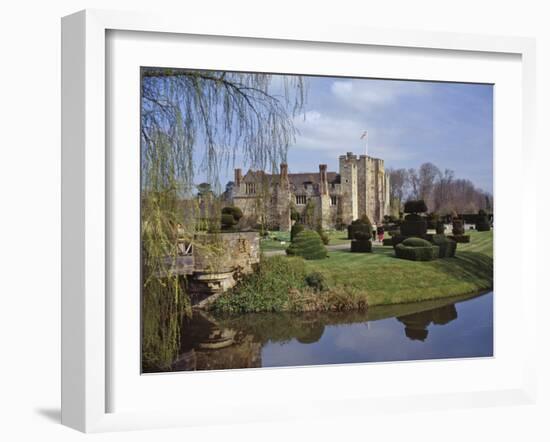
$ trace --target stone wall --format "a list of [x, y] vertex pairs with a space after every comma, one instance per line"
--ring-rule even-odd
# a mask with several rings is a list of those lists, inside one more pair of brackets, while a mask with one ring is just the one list
[[205, 307], [214, 300], [222, 293], [235, 285], [239, 276], [251, 273], [260, 260], [260, 241], [258, 232], [232, 232], [230, 233], [206, 233], [196, 235], [193, 248], [194, 272], [188, 280], [192, 304], [197, 307]]

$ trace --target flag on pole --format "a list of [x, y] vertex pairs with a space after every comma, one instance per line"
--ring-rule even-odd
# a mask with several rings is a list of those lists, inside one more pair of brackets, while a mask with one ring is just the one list
[[361, 136], [360, 138], [361, 140], [365, 139], [365, 154], [368, 155], [368, 144], [367, 131], [364, 131]]

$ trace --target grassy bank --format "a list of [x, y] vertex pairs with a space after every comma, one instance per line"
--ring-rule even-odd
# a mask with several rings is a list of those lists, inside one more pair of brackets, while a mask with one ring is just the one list
[[[218, 299], [214, 306], [215, 310], [234, 313], [265, 311], [341, 310], [394, 304], [423, 301], [468, 294], [490, 290], [493, 285], [493, 232], [470, 231], [471, 243], [458, 245], [456, 257], [423, 262], [405, 260], [396, 258], [393, 248], [373, 245], [373, 253], [352, 253], [348, 250], [331, 250], [327, 259], [310, 261], [282, 256], [270, 258], [264, 258], [258, 272], [246, 278], [235, 288]], [[307, 276], [316, 273], [321, 275], [325, 286], [324, 290], [316, 290], [306, 283]], [[345, 235], [341, 232], [332, 232], [337, 241], [345, 242]]]
[[345, 290], [366, 291], [368, 306], [413, 302], [477, 292], [491, 289], [493, 284], [493, 232], [484, 232], [470, 231], [471, 242], [467, 244], [459, 244], [455, 258], [439, 259], [427, 262], [408, 261], [395, 258], [393, 247], [374, 246], [372, 254], [353, 254], [348, 251], [329, 251], [329, 258], [321, 261], [308, 261], [305, 266], [311, 271], [315, 270], [324, 275], [329, 286], [338, 287]]

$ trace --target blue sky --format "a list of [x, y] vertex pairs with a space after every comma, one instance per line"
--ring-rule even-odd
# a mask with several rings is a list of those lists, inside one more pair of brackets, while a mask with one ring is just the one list
[[[401, 168], [416, 168], [425, 162], [432, 162], [442, 170], [447, 168], [455, 171], [455, 177], [470, 179], [476, 187], [493, 192], [493, 89], [492, 85], [385, 80], [356, 79], [325, 77], [306, 77], [309, 85], [307, 101], [303, 113], [295, 118], [295, 124], [299, 132], [295, 143], [289, 147], [288, 156], [289, 172], [317, 171], [319, 163], [327, 163], [329, 171], [338, 171], [338, 156], [349, 151], [359, 155], [365, 153], [365, 142], [359, 138], [365, 130], [368, 134], [368, 154], [385, 160], [386, 167]], [[233, 172], [229, 170], [222, 179], [222, 184], [233, 177]], [[278, 79], [274, 77], [275, 86]]]

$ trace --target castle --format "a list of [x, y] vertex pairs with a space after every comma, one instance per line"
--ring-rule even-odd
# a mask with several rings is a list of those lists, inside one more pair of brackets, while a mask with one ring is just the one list
[[383, 160], [364, 155], [357, 156], [349, 152], [339, 157], [339, 173], [327, 171], [327, 165], [319, 164], [319, 172], [303, 173], [289, 173], [287, 163], [280, 164], [280, 174], [269, 174], [263, 171], [249, 170], [243, 177], [241, 169], [235, 169], [234, 187], [232, 194], [232, 204], [243, 211], [244, 219], [251, 223], [262, 223], [271, 229], [290, 230], [292, 224], [291, 213], [297, 212], [302, 221], [314, 227], [320, 226], [324, 229], [341, 228], [366, 213], [372, 222], [379, 223], [390, 212], [389, 177], [385, 172]]

